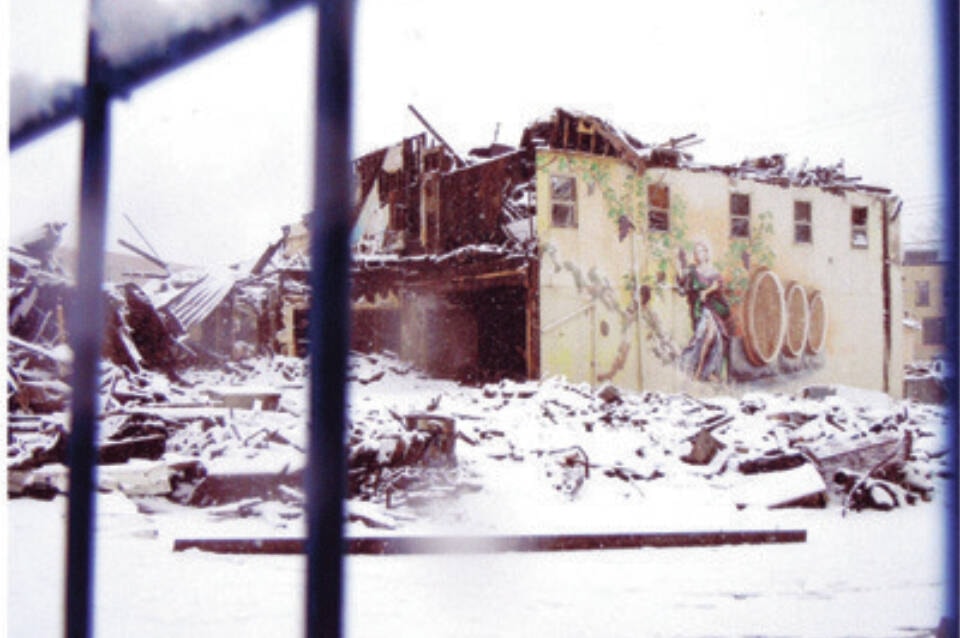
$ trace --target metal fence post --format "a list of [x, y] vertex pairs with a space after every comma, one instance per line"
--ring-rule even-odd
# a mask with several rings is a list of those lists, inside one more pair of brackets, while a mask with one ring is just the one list
[[102, 287], [107, 204], [110, 132], [109, 105], [109, 89], [103, 78], [103, 66], [98, 58], [96, 34], [91, 27], [88, 38], [85, 99], [83, 105], [83, 128], [77, 285], [68, 319], [69, 340], [74, 356], [72, 379], [70, 435], [68, 444], [69, 492], [65, 635], [69, 638], [84, 638], [91, 634], [94, 573], [96, 457], [95, 447], [98, 405], [98, 366], [103, 340], [104, 306]]
[[[956, 240], [958, 229], [957, 211], [960, 206], [960, 126], [958, 122], [960, 67], [958, 60], [960, 10], [955, 0], [939, 0], [936, 4], [933, 36], [937, 46], [939, 103], [938, 119], [940, 183], [944, 197], [941, 221], [949, 265], [946, 284], [947, 345], [952, 369], [947, 389], [947, 420], [950, 430], [949, 472], [955, 478], [960, 470], [960, 402], [960, 386], [957, 381], [960, 370], [960, 339], [957, 334], [960, 309], [960, 276], [958, 272], [960, 254]], [[944, 565], [946, 571], [945, 614], [936, 636], [957, 636], [960, 613], [960, 577], [956, 568], [960, 562], [960, 513], [958, 509], [958, 493], [955, 487], [944, 495], [947, 502], [945, 528], [946, 547]]]
[[345, 479], [344, 449], [346, 360], [349, 340], [349, 208], [352, 191], [349, 140], [351, 120], [351, 77], [353, 6], [352, 0], [318, 0], [318, 12], [314, 168], [314, 205], [311, 228], [310, 391], [310, 436], [306, 482], [308, 529], [307, 552], [306, 637], [338, 637], [342, 632], [343, 567], [343, 503]]

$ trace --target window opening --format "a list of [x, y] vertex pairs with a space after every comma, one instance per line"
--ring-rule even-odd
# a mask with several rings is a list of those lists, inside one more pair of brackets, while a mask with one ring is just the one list
[[737, 193], [732, 193], [730, 199], [731, 229], [731, 237], [740, 238], [750, 238], [750, 202], [749, 195]]
[[811, 203], [806, 201], [794, 201], [794, 243], [812, 243], [812, 220]]
[[851, 245], [855, 248], [867, 248], [869, 244], [868, 239], [868, 226], [867, 228], [868, 213], [866, 207], [853, 207], [851, 213]]
[[650, 184], [648, 187], [648, 229], [652, 232], [669, 232], [670, 228], [670, 217], [669, 213], [670, 203], [670, 195], [669, 186], [662, 184]]
[[922, 325], [922, 341], [923, 345], [943, 345], [946, 341], [946, 325], [944, 317], [923, 318]]
[[551, 218], [553, 227], [577, 228], [576, 196], [576, 178], [569, 176], [551, 175], [550, 181], [552, 208]]
[[918, 307], [925, 307], [930, 306], [930, 288], [929, 281], [923, 280], [916, 282], [916, 290], [915, 305]]

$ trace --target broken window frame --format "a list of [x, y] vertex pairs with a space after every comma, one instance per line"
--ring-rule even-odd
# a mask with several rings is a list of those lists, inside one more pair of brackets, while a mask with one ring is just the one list
[[869, 248], [869, 240], [868, 223], [869, 217], [868, 212], [868, 208], [864, 206], [853, 206], [851, 210], [851, 247], [857, 249], [865, 249]]
[[741, 193], [730, 193], [730, 234], [731, 238], [745, 238], [749, 239], [751, 236], [750, 213], [750, 198], [749, 194]]
[[928, 307], [931, 305], [930, 290], [930, 282], [927, 280], [917, 280], [915, 283], [915, 307]]
[[794, 244], [813, 244], [812, 221], [812, 206], [811, 202], [803, 200], [794, 200]]
[[555, 228], [578, 228], [576, 176], [551, 173], [549, 180], [551, 207], [551, 226]]
[[668, 233], [670, 230], [670, 189], [668, 185], [660, 183], [648, 184], [647, 196], [648, 200], [648, 231]]

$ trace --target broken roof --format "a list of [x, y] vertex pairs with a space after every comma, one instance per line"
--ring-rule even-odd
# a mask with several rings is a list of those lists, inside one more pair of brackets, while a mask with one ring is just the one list
[[703, 140], [693, 134], [673, 138], [660, 144], [646, 144], [624, 131], [593, 115], [557, 108], [549, 118], [536, 121], [524, 130], [522, 147], [548, 147], [617, 157], [642, 173], [649, 167], [681, 168], [695, 171], [718, 172], [728, 176], [779, 185], [802, 187], [814, 186], [836, 194], [846, 191], [859, 191], [888, 196], [892, 192], [886, 188], [863, 184], [860, 177], [846, 175], [842, 159], [835, 165], [808, 167], [806, 160], [798, 168], [788, 168], [785, 153], [745, 159], [738, 163], [723, 165], [697, 163], [684, 149]]
[[183, 330], [187, 331], [207, 318], [226, 297], [230, 292], [240, 276], [237, 272], [227, 269], [208, 270], [202, 277], [164, 303], [161, 308], [175, 318]]

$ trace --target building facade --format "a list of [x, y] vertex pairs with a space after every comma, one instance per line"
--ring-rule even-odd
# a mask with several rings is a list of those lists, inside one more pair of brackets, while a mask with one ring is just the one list
[[927, 361], [947, 355], [947, 306], [948, 296], [947, 273], [948, 263], [938, 248], [920, 247], [907, 247], [903, 252], [902, 284], [906, 325], [905, 363]]
[[519, 146], [482, 149], [468, 163], [420, 136], [360, 158], [356, 163], [357, 183], [354, 241], [355, 336], [360, 335], [368, 348], [388, 348], [433, 372], [468, 380], [563, 375], [572, 381], [697, 394], [745, 392], [753, 388], [787, 389], [818, 383], [841, 383], [901, 394], [904, 337], [896, 318], [903, 317], [898, 239], [899, 200], [886, 189], [868, 186], [844, 175], [842, 166], [789, 170], [782, 156], [765, 157], [729, 166], [698, 165], [684, 149], [693, 136], [647, 145], [596, 117], [560, 110], [528, 127]]

